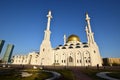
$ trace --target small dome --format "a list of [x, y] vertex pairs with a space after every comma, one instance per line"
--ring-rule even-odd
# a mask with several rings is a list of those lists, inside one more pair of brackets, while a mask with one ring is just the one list
[[80, 43], [80, 40], [78, 36], [73, 34], [69, 36], [67, 40], [67, 42], [72, 41], [79, 41]]

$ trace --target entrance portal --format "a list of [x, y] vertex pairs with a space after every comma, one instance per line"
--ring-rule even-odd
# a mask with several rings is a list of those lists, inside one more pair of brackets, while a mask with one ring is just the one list
[[74, 66], [73, 59], [70, 55], [68, 58], [68, 66]]

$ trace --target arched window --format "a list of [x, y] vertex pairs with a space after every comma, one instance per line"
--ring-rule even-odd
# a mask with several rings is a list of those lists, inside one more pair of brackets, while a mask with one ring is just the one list
[[64, 46], [68, 46], [66, 43]]
[[94, 52], [95, 53], [96, 53], [95, 49]]
[[74, 48], [70, 46], [69, 48], [72, 49], [70, 48]]
[[64, 64], [66, 61], [67, 60], [64, 60]]
[[80, 48], [80, 46], [76, 46], [76, 48]]
[[56, 50], [61, 48], [57, 47]]
[[70, 44], [70, 46], [71, 46], [75, 44]]
[[70, 56], [69, 58], [69, 62], [73, 62], [73, 58]]
[[66, 49], [66, 47], [62, 47], [62, 49]]
[[63, 64], [63, 59], [62, 62]]
[[36, 55], [36, 58], [38, 58], [38, 55]]
[[80, 45], [80, 43], [75, 44], [78, 45]]
[[81, 59], [80, 62], [81, 64]]
[[82, 46], [85, 48], [89, 46], [87, 45]]
[[88, 63], [90, 63], [90, 60], [88, 60]]
[[79, 63], [79, 60], [77, 60], [77, 63]]
[[43, 53], [45, 50], [45, 48], [43, 48]]

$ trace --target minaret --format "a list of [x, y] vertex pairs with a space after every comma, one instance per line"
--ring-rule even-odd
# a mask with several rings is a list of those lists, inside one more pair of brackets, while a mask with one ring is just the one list
[[39, 61], [41, 62], [38, 62], [42, 65], [52, 65], [54, 61], [53, 55], [54, 57], [52, 46], [51, 47], [50, 34], [51, 34], [50, 27], [51, 17], [52, 19], [51, 11], [49, 11], [47, 17], [48, 18], [47, 27], [45, 31], [43, 32], [45, 32], [44, 36], [44, 40], [43, 40], [41, 45], [40, 48], [40, 56]]
[[64, 46], [66, 43], [66, 35], [64, 33]]
[[86, 32], [88, 42], [89, 44], [89, 36], [88, 27], [86, 26], [85, 30]]
[[86, 23], [87, 21], [86, 31], [88, 42], [90, 45], [91, 43], [94, 44], [95, 40], [94, 42], [94, 37], [93, 33], [91, 29], [90, 20], [90, 16], [89, 18], [88, 13], [86, 13]]
[[90, 20], [90, 16], [89, 18], [88, 13], [86, 13], [86, 20], [87, 24], [86, 27], [86, 31], [88, 42], [90, 49], [91, 53], [96, 53], [94, 54], [90, 54], [91, 57], [94, 57], [92, 58], [91, 59], [91, 64], [94, 66], [98, 66], [96, 65], [102, 66], [102, 61], [99, 50], [98, 46], [94, 40], [94, 34], [91, 29]]
[[86, 13], [86, 18], [87, 26], [90, 34], [92, 32], [91, 29], [90, 20], [90, 16], [89, 18], [88, 13]]
[[41, 45], [40, 48], [40, 53], [43, 53], [50, 50], [51, 48], [50, 35], [51, 34], [50, 27], [51, 17], [52, 19], [51, 11], [49, 11], [47, 17], [48, 18], [47, 27], [45, 31], [43, 32], [45, 32], [44, 36], [44, 40], [43, 40]]
[[49, 11], [47, 17], [48, 17], [47, 28], [45, 31], [44, 40], [50, 41], [50, 33], [51, 35], [50, 27], [51, 17], [52, 19], [51, 11]]
[[47, 16], [48, 18], [47, 26], [47, 30], [50, 30], [50, 22], [52, 17], [51, 12], [52, 11], [49, 11]]

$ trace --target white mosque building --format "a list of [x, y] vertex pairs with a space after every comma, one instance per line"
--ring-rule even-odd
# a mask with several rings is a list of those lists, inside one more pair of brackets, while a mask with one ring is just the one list
[[34, 52], [30, 53], [27, 55], [16, 55], [13, 57], [13, 61], [12, 64], [17, 64], [32, 65], [36, 65], [53, 66], [98, 66], [96, 65], [102, 66], [102, 59], [100, 55], [99, 49], [94, 39], [94, 34], [91, 29], [90, 21], [90, 17], [89, 17], [87, 12], [86, 14], [86, 28], [87, 42], [85, 43], [81, 42], [80, 38], [76, 35], [73, 34], [71, 35], [67, 38], [65, 34], [64, 37], [64, 44], [62, 45], [57, 46], [59, 47], [53, 48], [52, 49], [50, 38], [51, 33], [50, 28], [50, 23], [52, 18], [51, 11], [49, 11], [47, 16], [48, 18], [47, 27], [45, 31], [44, 38], [41, 45], [40, 46], [40, 52]]

